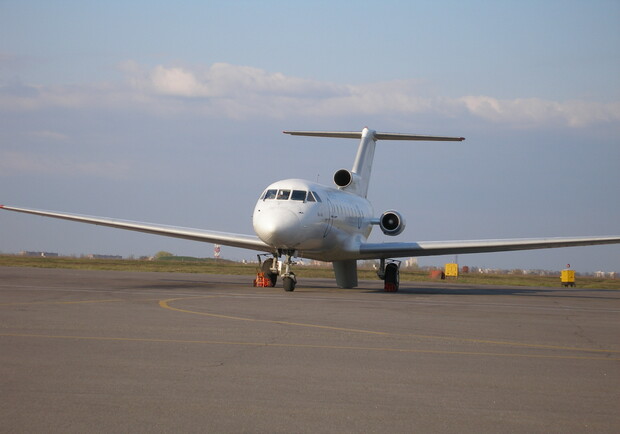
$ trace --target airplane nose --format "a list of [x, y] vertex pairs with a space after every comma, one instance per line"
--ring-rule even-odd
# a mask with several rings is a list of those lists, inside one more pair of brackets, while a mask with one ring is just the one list
[[301, 236], [300, 225], [300, 221], [297, 215], [290, 210], [282, 209], [264, 209], [255, 213], [253, 221], [254, 230], [260, 239], [266, 243], [278, 248], [294, 248], [300, 241]]

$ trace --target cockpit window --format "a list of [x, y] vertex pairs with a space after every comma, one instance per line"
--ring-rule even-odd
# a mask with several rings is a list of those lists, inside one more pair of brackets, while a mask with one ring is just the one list
[[317, 202], [322, 202], [321, 198], [319, 196], [316, 192], [312, 191], [312, 195], [316, 198]]
[[308, 192], [307, 197], [307, 202], [316, 202], [316, 200], [313, 195], [312, 192]]
[[277, 200], [288, 200], [291, 191], [287, 189], [281, 189], [280, 191], [279, 189], [277, 196]]
[[264, 200], [270, 199], [274, 199], [276, 198], [277, 190], [273, 189], [268, 189], [270, 190], [267, 190], [264, 196]]
[[306, 200], [306, 191], [298, 190], [293, 190], [291, 197], [291, 200], [304, 201]]

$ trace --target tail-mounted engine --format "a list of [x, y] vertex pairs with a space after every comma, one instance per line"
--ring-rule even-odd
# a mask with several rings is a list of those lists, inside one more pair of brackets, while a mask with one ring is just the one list
[[383, 213], [380, 217], [378, 223], [382, 231], [385, 235], [394, 236], [401, 234], [404, 231], [406, 223], [404, 218], [399, 212], [392, 210]]
[[350, 171], [346, 169], [341, 169], [336, 171], [334, 175], [334, 182], [340, 189], [356, 194], [360, 194], [359, 189], [361, 179], [357, 174]]
[[334, 183], [339, 187], [343, 188], [348, 186], [352, 183], [353, 179], [353, 174], [349, 171], [345, 169], [341, 169], [337, 171], [336, 171], [334, 175]]

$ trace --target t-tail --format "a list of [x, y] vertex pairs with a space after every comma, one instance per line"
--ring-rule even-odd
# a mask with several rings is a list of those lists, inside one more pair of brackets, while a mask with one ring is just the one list
[[285, 134], [304, 136], [323, 137], [346, 138], [357, 138], [361, 139], [353, 166], [351, 170], [343, 169], [338, 170], [334, 175], [334, 181], [340, 189], [346, 191], [356, 194], [365, 198], [367, 194], [374, 156], [375, 148], [377, 140], [401, 140], [424, 141], [461, 141], [466, 140], [462, 137], [451, 137], [379, 132], [365, 128], [360, 132], [315, 131], [284, 131]]

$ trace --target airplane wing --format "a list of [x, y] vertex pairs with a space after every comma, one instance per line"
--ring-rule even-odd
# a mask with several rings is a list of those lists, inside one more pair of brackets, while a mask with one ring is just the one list
[[204, 242], [215, 243], [229, 246], [269, 252], [274, 250], [262, 241], [257, 236], [211, 231], [133, 221], [66, 213], [14, 207], [0, 205], [0, 209], [49, 217], [92, 224], [153, 234]]
[[395, 242], [383, 243], [364, 243], [359, 246], [359, 259], [376, 259], [383, 258], [449, 255], [472, 253], [480, 253], [539, 249], [578, 246], [609, 244], [620, 243], [620, 236], [601, 236], [597, 237], [533, 238], [521, 239], [472, 240], [468, 241], [428, 241], [409, 243], [399, 243]]

